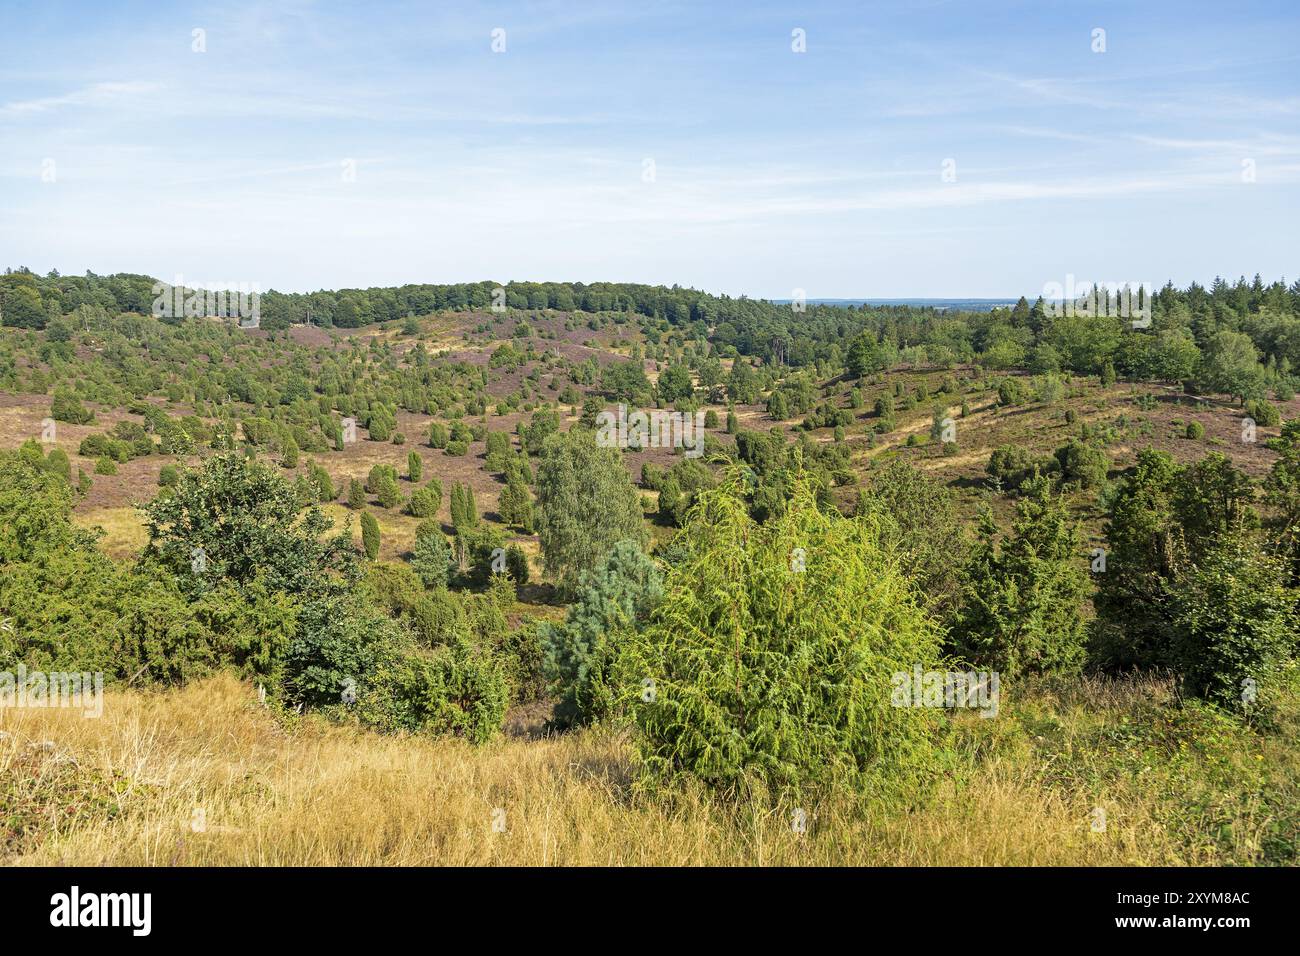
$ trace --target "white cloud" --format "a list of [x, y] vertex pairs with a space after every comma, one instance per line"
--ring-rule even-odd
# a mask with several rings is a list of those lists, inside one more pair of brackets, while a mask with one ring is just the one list
[[105, 104], [117, 99], [153, 92], [161, 88], [161, 84], [145, 81], [128, 81], [124, 82], [101, 82], [61, 95], [8, 103], [0, 107], [0, 117], [13, 118], [49, 112], [63, 107]]

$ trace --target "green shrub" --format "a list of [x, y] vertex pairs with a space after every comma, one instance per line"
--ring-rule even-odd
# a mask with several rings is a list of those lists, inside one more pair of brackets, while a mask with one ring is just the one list
[[449, 644], [429, 650], [409, 653], [383, 661], [377, 669], [374, 681], [377, 691], [372, 700], [361, 699], [363, 717], [385, 728], [461, 737], [476, 745], [487, 742], [499, 734], [509, 702], [510, 688], [504, 664], [488, 649], [479, 647], [466, 639], [458, 639]]
[[95, 465], [95, 474], [102, 475], [115, 475], [118, 473], [116, 465], [112, 458], [105, 456], [97, 459]]
[[390, 509], [398, 505], [403, 499], [396, 479], [390, 472], [384, 472], [378, 479], [375, 494], [382, 507]]
[[411, 565], [426, 588], [438, 588], [447, 586], [451, 566], [452, 556], [451, 548], [444, 534], [436, 521], [424, 521], [417, 527]]
[[506, 572], [517, 587], [527, 584], [530, 579], [530, 564], [526, 553], [518, 544], [512, 543], [505, 548]]
[[408, 510], [411, 515], [418, 518], [428, 518], [436, 515], [441, 503], [441, 496], [436, 494], [434, 489], [426, 487], [419, 489], [412, 493], [407, 505]]
[[545, 649], [540, 632], [540, 622], [533, 621], [525, 623], [506, 634], [498, 646], [498, 655], [503, 661], [510, 683], [513, 701], [527, 703], [546, 699], [548, 684], [544, 669]]
[[540, 633], [546, 649], [545, 668], [553, 693], [560, 698], [555, 710], [555, 721], [561, 726], [585, 725], [609, 715], [613, 708], [613, 689], [608, 685], [610, 667], [617, 651], [611, 642], [626, 631], [641, 624], [663, 597], [663, 577], [655, 564], [634, 540], [618, 542], [595, 569], [582, 575], [577, 594], [563, 624], [542, 623]]
[[502, 521], [509, 526], [518, 528], [526, 533], [531, 534], [534, 529], [532, 501], [527, 486], [520, 480], [512, 478], [500, 494], [498, 502], [498, 511]]
[[1097, 487], [1105, 482], [1110, 464], [1109, 460], [1104, 451], [1097, 446], [1070, 439], [1065, 446], [1058, 449], [1055, 453], [1062, 481], [1082, 489]]
[[381, 541], [381, 533], [376, 519], [368, 512], [363, 512], [361, 516], [361, 525], [364, 551], [371, 560], [377, 559], [379, 553]]
[[153, 438], [143, 426], [136, 422], [128, 420], [124, 420], [115, 424], [110, 433], [112, 437], [130, 445], [130, 458], [146, 457], [154, 453], [155, 448]]
[[1003, 379], [998, 385], [997, 391], [999, 404], [1003, 406], [1014, 406], [1023, 403], [1025, 399], [1025, 388], [1019, 379], [1007, 377]]
[[349, 508], [356, 510], [360, 510], [365, 506], [366, 500], [366, 495], [364, 486], [358, 479], [352, 478], [349, 482], [347, 502]]
[[83, 457], [90, 458], [108, 457], [119, 463], [128, 461], [131, 456], [131, 444], [104, 434], [93, 434], [85, 437], [79, 445], [78, 454]]
[[1200, 421], [1192, 420], [1187, 423], [1185, 430], [1185, 438], [1192, 440], [1200, 440], [1204, 437], [1205, 431], [1204, 427]]
[[1285, 563], [1264, 555], [1249, 534], [1231, 533], [1219, 537], [1194, 568], [1180, 578], [1171, 652], [1172, 662], [1184, 693], [1237, 710], [1268, 703], [1268, 692], [1277, 688], [1296, 653], [1295, 593], [1286, 586], [1287, 572]]
[[499, 553], [504, 557], [504, 535], [501, 529], [485, 522], [457, 531], [456, 540], [456, 548], [459, 558], [466, 568], [464, 576], [466, 583], [475, 586], [483, 586], [488, 584], [497, 569], [494, 565]]
[[50, 451], [44, 462], [44, 467], [49, 471], [60, 476], [65, 480], [71, 481], [71, 466], [67, 453], [62, 449], [56, 447]]
[[388, 442], [393, 435], [396, 424], [395, 416], [391, 410], [382, 405], [373, 407], [367, 426], [370, 440], [380, 442]]
[[1055, 459], [1035, 457], [1028, 449], [1021, 445], [1006, 445], [995, 449], [986, 468], [986, 473], [1008, 491], [1017, 491], [1031, 478], [1036, 474], [1048, 473], [1054, 470], [1056, 466]]
[[94, 421], [94, 414], [82, 405], [80, 399], [73, 395], [66, 393], [56, 393], [52, 401], [51, 410], [51, 417], [55, 420], [81, 425], [88, 424]]
[[972, 552], [966, 571], [965, 600], [952, 633], [955, 649], [969, 662], [1001, 672], [1003, 679], [1033, 673], [1068, 673], [1078, 670], [1084, 661], [1085, 627], [1081, 609], [1088, 585], [1087, 573], [1078, 555], [1078, 530], [1061, 498], [1052, 494], [1047, 478], [1035, 478], [1028, 484], [1028, 497], [1017, 505], [1017, 515], [1009, 534], [1000, 539], [990, 510], [981, 513], [980, 540]]
[[1253, 419], [1260, 427], [1274, 427], [1281, 424], [1281, 415], [1277, 407], [1262, 399], [1252, 399], [1247, 401], [1245, 407], [1247, 416]]
[[720, 488], [703, 492], [695, 516], [682, 533], [685, 554], [669, 572], [663, 600], [645, 631], [629, 640], [616, 665], [620, 705], [628, 707], [641, 733], [638, 744], [647, 782], [690, 776], [721, 791], [811, 791], [843, 782], [884, 794], [901, 794], [921, 784], [935, 771], [934, 713], [928, 709], [890, 706], [894, 674], [935, 669], [939, 661], [939, 631], [918, 606], [910, 585], [878, 543], [878, 532], [870, 518], [848, 519], [821, 509], [806, 474], [798, 477], [793, 496], [781, 515], [760, 526], [751, 518], [741, 473], [732, 472]]
[[331, 477], [324, 467], [316, 463], [312, 463], [309, 470], [310, 478], [316, 492], [315, 501], [322, 503], [331, 502], [338, 496]]

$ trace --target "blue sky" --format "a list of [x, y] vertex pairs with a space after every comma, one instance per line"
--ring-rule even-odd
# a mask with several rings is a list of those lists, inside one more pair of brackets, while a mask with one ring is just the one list
[[[1297, 278], [1300, 184], [1300, 6], [1292, 2], [1109, 2], [593, 3], [10, 3], [0, 41], [0, 264], [76, 273], [130, 271], [199, 283], [244, 282], [285, 290], [495, 279], [682, 283], [715, 292], [771, 297], [999, 296], [1034, 293], [1053, 280], [1209, 281], [1217, 274]], [[804, 30], [807, 52], [793, 52], [792, 31]], [[495, 29], [504, 30], [505, 52], [492, 51]], [[207, 52], [193, 52], [195, 30], [202, 30]]]

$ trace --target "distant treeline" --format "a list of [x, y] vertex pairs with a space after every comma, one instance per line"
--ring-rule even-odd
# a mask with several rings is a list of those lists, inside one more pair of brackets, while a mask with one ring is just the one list
[[[1051, 317], [1041, 297], [1033, 305], [1023, 298], [1013, 307], [984, 312], [942, 311], [924, 305], [848, 306], [810, 303], [800, 312], [787, 303], [712, 295], [695, 289], [622, 283], [484, 282], [445, 285], [426, 284], [303, 293], [264, 292], [261, 297], [261, 328], [275, 330], [306, 322], [325, 327], [353, 328], [441, 311], [487, 310], [498, 304], [511, 309], [598, 313], [620, 312], [638, 316], [651, 341], [677, 331], [683, 339], [706, 340], [773, 364], [798, 367], [847, 363], [849, 343], [866, 334], [890, 350], [924, 349], [925, 360], [941, 363], [976, 361], [988, 354], [994, 367], [1012, 367], [1029, 361], [1036, 346], [1049, 345], [1059, 356], [1061, 368], [1094, 373], [1109, 361], [1124, 369], [1122, 334], [1129, 324], [1114, 316]], [[1258, 274], [1252, 281], [1216, 279], [1209, 287], [1194, 283], [1182, 290], [1169, 283], [1154, 294], [1152, 334], [1186, 328], [1201, 349], [1221, 330], [1247, 334], [1264, 359], [1300, 368], [1300, 282], [1265, 284]], [[43, 277], [19, 267], [0, 276], [0, 307], [4, 325], [36, 329], [85, 305], [111, 313], [150, 313], [156, 279], [134, 274], [63, 276], [54, 271]]]

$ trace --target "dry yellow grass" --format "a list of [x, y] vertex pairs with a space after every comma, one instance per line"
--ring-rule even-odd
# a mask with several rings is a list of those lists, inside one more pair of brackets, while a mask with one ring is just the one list
[[148, 544], [148, 536], [142, 513], [137, 508], [129, 507], [104, 508], [84, 513], [73, 513], [74, 524], [87, 529], [100, 528], [104, 533], [99, 540], [99, 548], [114, 558], [125, 558], [138, 556]]
[[[109, 692], [101, 719], [86, 719], [71, 711], [0, 711], [6, 737], [0, 740], [0, 783], [50, 794], [40, 825], [10, 840], [10, 863], [48, 865], [479, 865], [701, 864], [708, 865], [1080, 865], [1190, 862], [1165, 838], [1158, 821], [1114, 807], [1106, 833], [1089, 832], [1089, 805], [1043, 788], [1021, 766], [994, 759], [963, 787], [949, 784], [914, 810], [883, 813], [847, 803], [810, 809], [806, 835], [791, 827], [792, 808], [741, 812], [698, 794], [652, 799], [633, 793], [631, 747], [607, 731], [529, 741], [504, 739], [478, 750], [458, 741], [386, 736], [306, 718], [287, 724], [258, 704], [254, 689], [229, 677], [218, 677], [178, 690]], [[87, 810], [84, 794], [56, 800], [59, 779], [117, 781], [119, 811]]]

